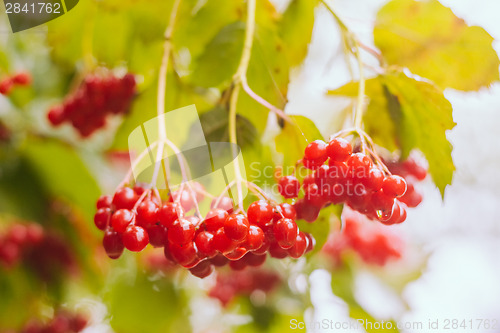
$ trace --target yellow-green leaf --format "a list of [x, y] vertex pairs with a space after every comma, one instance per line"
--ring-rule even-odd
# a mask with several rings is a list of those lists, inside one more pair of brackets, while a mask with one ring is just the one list
[[418, 1], [410, 0], [393, 0], [381, 9], [377, 16], [374, 32], [375, 45], [380, 49], [386, 61], [391, 64], [407, 67], [415, 74], [431, 79], [442, 88], [452, 88], [465, 91], [477, 90], [481, 87], [486, 86], [499, 79], [499, 57], [492, 47], [493, 38], [482, 28], [475, 26], [469, 26], [461, 19], [455, 16], [452, 11], [435, 0]]

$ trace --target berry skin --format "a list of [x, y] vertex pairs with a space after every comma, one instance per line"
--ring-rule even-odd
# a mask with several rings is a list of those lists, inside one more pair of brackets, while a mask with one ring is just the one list
[[[169, 200], [172, 202], [179, 202], [184, 212], [188, 212], [189, 211], [195, 207], [194, 197], [193, 197], [188, 189], [184, 189], [179, 195], [178, 191], [172, 193]], [[180, 199], [179, 197], [180, 194]]]
[[158, 218], [161, 224], [162, 225], [168, 228], [169, 227], [173, 224], [173, 222], [182, 217], [182, 210], [179, 204], [170, 202], [164, 204], [159, 210], [158, 214]]
[[105, 230], [108, 224], [108, 222], [111, 216], [111, 210], [108, 208], [102, 208], [98, 209], [94, 216], [94, 222], [96, 226], [99, 230]]
[[29, 85], [31, 82], [31, 76], [29, 73], [25, 72], [19, 72], [12, 77], [12, 80], [14, 84], [23, 85], [21, 86]]
[[238, 243], [234, 241], [225, 234], [224, 229], [225, 228], [221, 228], [214, 233], [213, 245], [216, 250], [224, 254], [230, 252], [236, 248], [237, 244]]
[[327, 156], [329, 157], [331, 161], [343, 162], [347, 160], [347, 159], [352, 153], [352, 147], [350, 143], [346, 140], [342, 138], [337, 137], [332, 139], [329, 143], [326, 149]]
[[96, 207], [97, 209], [106, 208], [111, 208], [112, 201], [112, 197], [109, 195], [104, 195], [100, 197], [99, 198], [96, 203]]
[[149, 238], [149, 242], [154, 248], [162, 247], [166, 244], [168, 235], [167, 232], [167, 228], [161, 225], [153, 225], [146, 228]]
[[214, 232], [224, 226], [224, 223], [229, 215], [227, 211], [221, 208], [215, 208], [210, 211], [207, 214], [204, 222], [206, 230], [209, 231]]
[[282, 203], [275, 207], [274, 217], [273, 215], [273, 220], [276, 221], [280, 220], [282, 218], [289, 218], [293, 220], [295, 220], [297, 215], [297, 213], [295, 209], [291, 204], [286, 203]]
[[296, 240], [298, 232], [297, 226], [294, 220], [286, 218], [284, 218], [278, 221], [277, 221], [273, 228], [275, 238], [280, 247], [284, 249], [287, 249], [293, 246]]
[[13, 87], [13, 82], [11, 78], [5, 78], [0, 81], [0, 94], [7, 95], [10, 93]]
[[124, 245], [122, 239], [122, 234], [120, 234], [114, 231], [110, 230], [107, 230], [103, 238], [103, 246], [109, 258], [114, 259], [118, 259], [121, 255], [122, 254], [124, 249]]
[[242, 258], [246, 263], [249, 266], [256, 267], [260, 266], [265, 262], [266, 258], [266, 254], [260, 255], [254, 254], [256, 253], [249, 252]]
[[220, 208], [225, 210], [230, 214], [232, 213], [234, 205], [233, 204], [233, 200], [232, 202], [231, 198], [224, 196], [219, 201], [216, 207], [215, 206], [217, 199], [213, 199], [212, 203], [211, 204], [211, 208], [216, 208]]
[[170, 253], [173, 258], [178, 263], [182, 266], [189, 268], [195, 267], [201, 260], [198, 256], [198, 250], [193, 242], [189, 242], [184, 244], [169, 244]]
[[372, 166], [372, 162], [369, 157], [362, 153], [354, 153], [347, 159], [346, 163], [349, 168], [349, 172], [350, 172], [352, 177], [359, 179], [366, 178]]
[[369, 189], [374, 192], [375, 192], [381, 189], [384, 181], [384, 175], [382, 171], [379, 169], [374, 167], [372, 168], [371, 168], [366, 178], [361, 179], [362, 183]]
[[119, 232], [120, 233], [124, 233], [127, 228], [133, 221], [135, 216], [134, 215], [130, 210], [124, 209], [119, 209], [119, 210], [115, 212], [111, 218], [111, 225], [115, 231]]
[[134, 206], [138, 198], [134, 190], [128, 187], [123, 187], [118, 190], [115, 194], [112, 201], [113, 204], [116, 209], [127, 209], [131, 210]]
[[300, 184], [298, 180], [295, 176], [283, 176], [279, 181], [278, 186], [278, 190], [283, 197], [286, 198], [294, 198], [298, 196], [298, 193], [300, 189]]
[[175, 244], [185, 244], [193, 240], [195, 233], [195, 226], [188, 219], [181, 218], [173, 222], [168, 229], [168, 239], [170, 243]]
[[307, 248], [307, 243], [308, 241], [305, 234], [303, 232], [299, 232], [296, 238], [296, 240], [292, 247], [288, 248], [288, 253], [292, 258], [297, 259], [301, 257], [305, 252]]
[[266, 201], [260, 200], [261, 201], [256, 201], [252, 203], [249, 207], [247, 211], [248, 220], [252, 223], [260, 226], [264, 226], [272, 220], [274, 212], [272, 205]]
[[326, 161], [327, 157], [326, 152], [327, 148], [327, 144], [324, 141], [320, 140], [315, 140], [307, 145], [305, 149], [304, 155], [307, 160], [312, 160], [320, 164], [324, 163]]
[[260, 227], [254, 225], [250, 225], [249, 229], [248, 234], [245, 241], [243, 246], [247, 249], [250, 250], [257, 250], [263, 245], [265, 237], [264, 233]]
[[389, 196], [395, 197], [399, 197], [404, 195], [406, 191], [407, 187], [406, 181], [402, 177], [395, 175], [390, 175], [385, 178], [383, 182], [382, 188], [384, 193]]
[[200, 255], [208, 257], [212, 257], [216, 255], [217, 251], [214, 246], [213, 242], [214, 236], [211, 232], [205, 231], [199, 232], [195, 239], [195, 243]]
[[283, 259], [287, 257], [288, 255], [288, 254], [287, 250], [282, 248], [278, 243], [272, 243], [269, 249], [269, 253], [271, 257], [279, 259]]
[[138, 206], [137, 211], [137, 221], [140, 225], [145, 226], [147, 226], [155, 224], [158, 220], [158, 207], [153, 201], [149, 200], [145, 200]]
[[294, 207], [297, 213], [297, 219], [302, 219], [310, 223], [315, 221], [318, 217], [320, 210], [321, 209], [311, 204], [307, 201], [303, 199], [299, 199], [294, 205]]
[[204, 278], [208, 276], [214, 271], [214, 267], [211, 262], [210, 260], [204, 260], [199, 263], [195, 266], [189, 269], [190, 273], [195, 276], [199, 278]]
[[237, 247], [237, 248], [230, 252], [225, 254], [225, 257], [231, 260], [232, 261], [240, 260], [248, 251], [246, 248], [242, 247]]
[[125, 247], [129, 250], [133, 252], [139, 252], [143, 250], [147, 246], [149, 242], [149, 238], [148, 234], [144, 228], [137, 226], [132, 225], [127, 228], [123, 234], [123, 243]]
[[387, 195], [382, 191], [378, 191], [374, 193], [373, 194], [371, 199], [373, 208], [378, 211], [389, 211], [392, 209], [394, 202], [394, 198]]
[[224, 224], [224, 231], [227, 237], [235, 241], [242, 241], [247, 237], [250, 225], [249, 221], [244, 215], [240, 214], [234, 214], [229, 216], [226, 220]]

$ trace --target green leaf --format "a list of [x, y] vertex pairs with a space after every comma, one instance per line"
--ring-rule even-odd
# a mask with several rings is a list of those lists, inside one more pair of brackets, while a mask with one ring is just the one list
[[408, 0], [393, 0], [383, 7], [378, 13], [374, 31], [374, 41], [388, 63], [408, 67], [413, 73], [430, 79], [443, 88], [448, 87], [464, 91], [477, 90], [481, 87], [486, 86], [499, 79], [499, 57], [492, 47], [493, 38], [482, 28], [475, 26], [469, 26], [461, 19], [455, 16], [452, 11], [435, 0], [420, 1]]
[[[369, 100], [367, 107], [363, 116], [364, 120], [365, 130], [368, 133], [375, 143], [392, 151], [396, 150], [398, 146], [396, 143], [396, 131], [395, 124], [391, 117], [388, 107], [387, 97], [384, 93], [385, 89], [379, 78], [373, 78], [365, 81], [365, 93]], [[358, 93], [358, 82], [351, 82], [339, 88], [328, 92], [329, 95], [338, 96], [346, 96], [355, 99]]]
[[87, 221], [92, 221], [95, 210], [95, 202], [100, 194], [100, 190], [96, 182], [79, 156], [71, 147], [54, 140], [39, 140], [31, 137], [25, 144], [22, 152], [38, 175], [38, 176], [51, 195], [66, 201], [79, 209]]
[[429, 164], [429, 173], [439, 190], [444, 198], [445, 187], [451, 183], [455, 168], [452, 158], [452, 146], [446, 137], [446, 131], [452, 129], [455, 125], [452, 116], [452, 107], [450, 103], [444, 96], [441, 90], [432, 84], [409, 77], [401, 72], [394, 72], [384, 76], [384, 81], [389, 92], [393, 95], [400, 107], [396, 126], [401, 146], [403, 159], [414, 149], [419, 149], [425, 156]]
[[235, 22], [222, 28], [215, 37], [211, 40], [197, 60], [193, 71], [190, 76], [190, 82], [196, 85], [204, 87], [217, 87], [229, 83], [238, 66], [242, 51], [245, 28], [244, 22]]
[[291, 115], [291, 122], [286, 122], [280, 134], [275, 137], [276, 151], [283, 154], [284, 159], [283, 162], [283, 167], [295, 166], [296, 162], [302, 158], [304, 153], [305, 148], [309, 142], [319, 139], [324, 139], [312, 120], [304, 116]]
[[283, 15], [281, 24], [280, 25], [280, 34], [282, 37], [284, 45], [286, 45], [286, 50], [285, 54], [288, 60], [288, 64], [291, 66], [295, 66], [300, 64], [306, 56], [309, 43], [311, 39], [314, 22], [314, 9], [318, 2], [315, 0], [292, 0]]
[[380, 320], [376, 319], [365, 310], [363, 308], [356, 300], [353, 290], [354, 286], [354, 273], [348, 262], [344, 262], [344, 264], [331, 273], [332, 278], [331, 282], [332, 292], [337, 296], [343, 299], [349, 305], [349, 314], [351, 318], [356, 319], [358, 323], [362, 323], [365, 329], [368, 333], [385, 332], [399, 332], [395, 322], [391, 320], [392, 325], [392, 329], [389, 329], [384, 326], [380, 325]]
[[[429, 164], [429, 172], [434, 182], [444, 197], [445, 187], [451, 183], [455, 168], [451, 155], [452, 147], [446, 137], [446, 131], [452, 129], [455, 125], [452, 116], [452, 107], [439, 88], [431, 83], [416, 79], [401, 72], [391, 71], [386, 74], [366, 81], [367, 85], [366, 93], [370, 100], [368, 107], [363, 119], [367, 133], [372, 136], [376, 143], [391, 150], [397, 147], [401, 149], [402, 157], [406, 158], [413, 149], [419, 149], [425, 156]], [[354, 97], [358, 84], [354, 82], [328, 93], [334, 95], [343, 95]]]
[[104, 299], [109, 308], [111, 319], [110, 323], [114, 330], [118, 332], [129, 333], [135, 333], [139, 332], [150, 333], [158, 333], [187, 331], [189, 324], [188, 319], [185, 314], [186, 305], [182, 297], [169, 279], [165, 277], [154, 279], [139, 271], [136, 277], [130, 275], [132, 274], [122, 274], [111, 284], [109, 292], [106, 294]]

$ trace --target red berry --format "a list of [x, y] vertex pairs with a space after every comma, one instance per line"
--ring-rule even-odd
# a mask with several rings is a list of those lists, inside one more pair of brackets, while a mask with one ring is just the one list
[[289, 218], [295, 220], [297, 215], [297, 213], [295, 209], [291, 204], [286, 203], [282, 203], [275, 207], [274, 217], [273, 215], [273, 220], [276, 221], [280, 220], [282, 218]]
[[352, 147], [350, 143], [346, 140], [342, 138], [338, 137], [332, 139], [329, 143], [326, 150], [327, 154], [331, 161], [343, 162], [347, 160], [347, 158], [351, 155], [352, 151]]
[[5, 78], [0, 81], [0, 94], [7, 95], [9, 94], [12, 89], [13, 85], [13, 82], [10, 77], [9, 78]]
[[311, 160], [318, 161], [321, 165], [327, 159], [326, 152], [327, 145], [324, 141], [320, 140], [315, 140], [307, 145], [305, 149], [304, 155], [306, 159]]
[[179, 204], [170, 202], [165, 204], [164, 204], [160, 209], [158, 213], [158, 218], [161, 224], [167, 228], [171, 226], [173, 222], [182, 217], [182, 210]]
[[129, 209], [131, 210], [134, 206], [138, 198], [134, 190], [128, 187], [125, 187], [118, 189], [114, 196], [112, 202], [115, 208], [118, 209]]
[[31, 76], [29, 73], [25, 72], [20, 72], [16, 74], [12, 77], [13, 84], [14, 83], [20, 85], [27, 85], [31, 83]]
[[231, 261], [230, 260], [229, 265], [231, 269], [236, 271], [240, 271], [246, 268], [247, 265], [245, 261], [246, 260], [239, 260]]
[[298, 193], [300, 189], [300, 184], [298, 180], [295, 176], [283, 176], [279, 181], [278, 186], [278, 190], [281, 195], [285, 198], [294, 198], [298, 196]]
[[251, 266], [256, 267], [260, 266], [265, 262], [266, 258], [266, 254], [258, 255], [254, 253], [250, 252], [248, 252], [242, 259], [245, 261], [248, 266]]
[[373, 208], [377, 211], [389, 211], [392, 209], [394, 202], [394, 198], [387, 195], [382, 191], [378, 191], [374, 193], [373, 194], [371, 199]]
[[384, 179], [384, 173], [379, 169], [375, 167], [371, 168], [366, 178], [364, 178], [361, 180], [366, 187], [372, 191], [374, 192], [379, 190], [383, 187], [382, 186]]
[[307, 189], [304, 195], [304, 200], [305, 200], [310, 204], [320, 208], [325, 204], [327, 200], [326, 199], [323, 195], [323, 193], [319, 188], [317, 184], [311, 184]]
[[235, 247], [236, 249], [237, 242], [234, 241], [225, 234], [224, 229], [225, 228], [221, 228], [214, 233], [213, 245], [216, 250], [224, 254], [225, 253], [231, 252]]
[[366, 178], [372, 166], [372, 162], [369, 157], [362, 153], [354, 153], [347, 159], [346, 163], [349, 168], [349, 172], [350, 172], [352, 177], [359, 179]]
[[112, 201], [112, 197], [109, 195], [104, 195], [100, 197], [99, 198], [96, 203], [96, 205], [97, 209], [106, 208], [111, 208]]
[[183, 190], [179, 195], [178, 191], [172, 193], [170, 199], [170, 201], [177, 202], [179, 202], [182, 208], [186, 213], [195, 207], [195, 201], [193, 196], [190, 191], [186, 186]]
[[247, 214], [249, 222], [260, 226], [264, 226], [272, 220], [274, 212], [273, 207], [269, 202], [262, 200], [258, 201], [255, 201], [248, 207]]
[[105, 230], [108, 225], [109, 220], [111, 216], [111, 210], [108, 208], [102, 208], [98, 209], [94, 216], [94, 222], [97, 228], [101, 230]]
[[383, 182], [382, 188], [384, 193], [389, 196], [395, 197], [399, 197], [403, 195], [406, 191], [407, 185], [406, 186], [406, 181], [402, 177], [395, 175], [390, 175], [385, 178]]
[[242, 241], [247, 237], [250, 225], [248, 219], [244, 215], [240, 214], [234, 214], [229, 216], [224, 223], [224, 231], [227, 237], [235, 241]]
[[189, 269], [190, 273], [195, 276], [199, 278], [204, 278], [208, 276], [213, 272], [214, 268], [214, 266], [212, 265], [210, 260], [204, 260], [199, 263], [195, 266]]
[[40, 243], [43, 240], [44, 236], [44, 231], [42, 227], [38, 224], [33, 223], [27, 226], [27, 241], [32, 245], [36, 245]]
[[15, 224], [11, 225], [7, 233], [6, 237], [6, 241], [14, 243], [22, 246], [27, 240], [27, 226], [23, 224]]
[[149, 200], [145, 200], [138, 206], [137, 211], [137, 221], [140, 225], [145, 226], [151, 225], [157, 223], [158, 221], [158, 207], [153, 201]]
[[137, 226], [132, 225], [127, 228], [123, 234], [123, 243], [126, 248], [131, 251], [135, 252], [139, 252], [143, 250], [147, 246], [149, 242], [149, 238], [148, 234], [144, 228]]
[[297, 237], [298, 231], [297, 225], [294, 220], [285, 218], [276, 222], [273, 228], [274, 236], [280, 247], [287, 249], [291, 247], [295, 242]]
[[184, 244], [169, 244], [169, 248], [171, 256], [175, 259], [176, 262], [183, 266], [188, 268], [193, 267], [200, 262], [200, 258], [198, 256], [198, 250], [193, 242], [189, 242]]
[[278, 243], [272, 243], [269, 249], [269, 253], [271, 257], [279, 259], [287, 258], [288, 254], [287, 250], [282, 248]]
[[243, 245], [246, 249], [251, 250], [257, 250], [263, 245], [265, 237], [264, 233], [260, 227], [254, 225], [250, 225], [247, 237]]
[[47, 118], [49, 121], [53, 126], [57, 126], [61, 124], [65, 119], [64, 110], [62, 107], [58, 106], [53, 106], [49, 111], [47, 115]]
[[238, 247], [232, 251], [225, 254], [224, 254], [226, 258], [230, 259], [231, 261], [235, 261], [241, 259], [247, 252], [248, 254], [248, 249], [247, 249], [243, 247]]
[[109, 230], [105, 232], [105, 234], [103, 238], [103, 246], [105, 250], [107, 255], [112, 259], [116, 259], [120, 257], [123, 252], [124, 248], [124, 245], [122, 239], [122, 234], [117, 233], [116, 231]]
[[202, 231], [196, 236], [195, 240], [195, 244], [201, 256], [211, 257], [216, 255], [217, 251], [214, 246], [213, 242], [214, 236], [211, 232], [206, 231]]
[[221, 208], [215, 208], [210, 211], [207, 214], [204, 222], [206, 230], [209, 231], [214, 232], [224, 226], [225, 221], [229, 215], [227, 211]]
[[167, 232], [167, 228], [161, 225], [153, 225], [146, 228], [149, 238], [149, 243], [154, 247], [162, 247], [166, 244], [168, 235]]
[[291, 257], [296, 259], [301, 257], [305, 252], [307, 248], [307, 243], [308, 241], [305, 234], [303, 232], [299, 232], [296, 238], [296, 240], [294, 244], [288, 249], [288, 253]]
[[313, 205], [307, 201], [303, 199], [299, 199], [294, 205], [294, 207], [297, 213], [297, 219], [302, 219], [308, 222], [314, 222], [318, 217], [320, 210], [318, 207]]
[[120, 233], [126, 232], [125, 231], [129, 225], [133, 222], [135, 215], [130, 210], [124, 209], [120, 209], [114, 213], [111, 218], [111, 225], [115, 231], [116, 231]]
[[177, 244], [185, 244], [192, 241], [194, 237], [195, 233], [195, 226], [188, 219], [181, 218], [173, 222], [168, 229], [168, 239], [170, 243]]
[[320, 167], [324, 162], [324, 160], [320, 159], [314, 160], [304, 157], [302, 160], [303, 165], [308, 169], [313, 170], [314, 170]]

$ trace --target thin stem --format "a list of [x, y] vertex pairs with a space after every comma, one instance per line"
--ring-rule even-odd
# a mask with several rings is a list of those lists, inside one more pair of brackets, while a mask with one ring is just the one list
[[140, 161], [148, 154], [150, 149], [154, 148], [159, 143], [157, 142], [153, 142], [150, 147], [147, 148], [143, 151], [141, 153], [134, 161], [131, 166], [127, 174], [123, 180], [118, 186], [117, 189], [118, 189], [129, 183], [134, 170], [137, 166]]
[[359, 50], [358, 44], [356, 42], [355, 47], [355, 55], [358, 62], [359, 74], [359, 78], [358, 95], [355, 113], [354, 118], [354, 125], [356, 129], [361, 129], [364, 105], [365, 93], [365, 84], [364, 69], [363, 64]]
[[229, 109], [229, 139], [232, 146], [235, 170], [237, 190], [238, 194], [238, 205], [240, 209], [243, 209], [242, 190], [241, 183], [242, 177], [240, 172], [237, 147], [236, 122], [236, 112], [238, 97], [242, 83], [245, 79], [250, 60], [255, 30], [255, 22], [256, 0], [247, 0], [247, 17], [245, 34], [244, 45], [241, 58], [236, 72], [233, 78], [233, 88], [231, 93]]
[[274, 112], [277, 116], [290, 123], [291, 123], [291, 119], [284, 113], [284, 111], [274, 106], [252, 90], [249, 86], [246, 77], [242, 78], [242, 83], [241, 83], [244, 90], [247, 94], [257, 102], [267, 108], [272, 112]]

